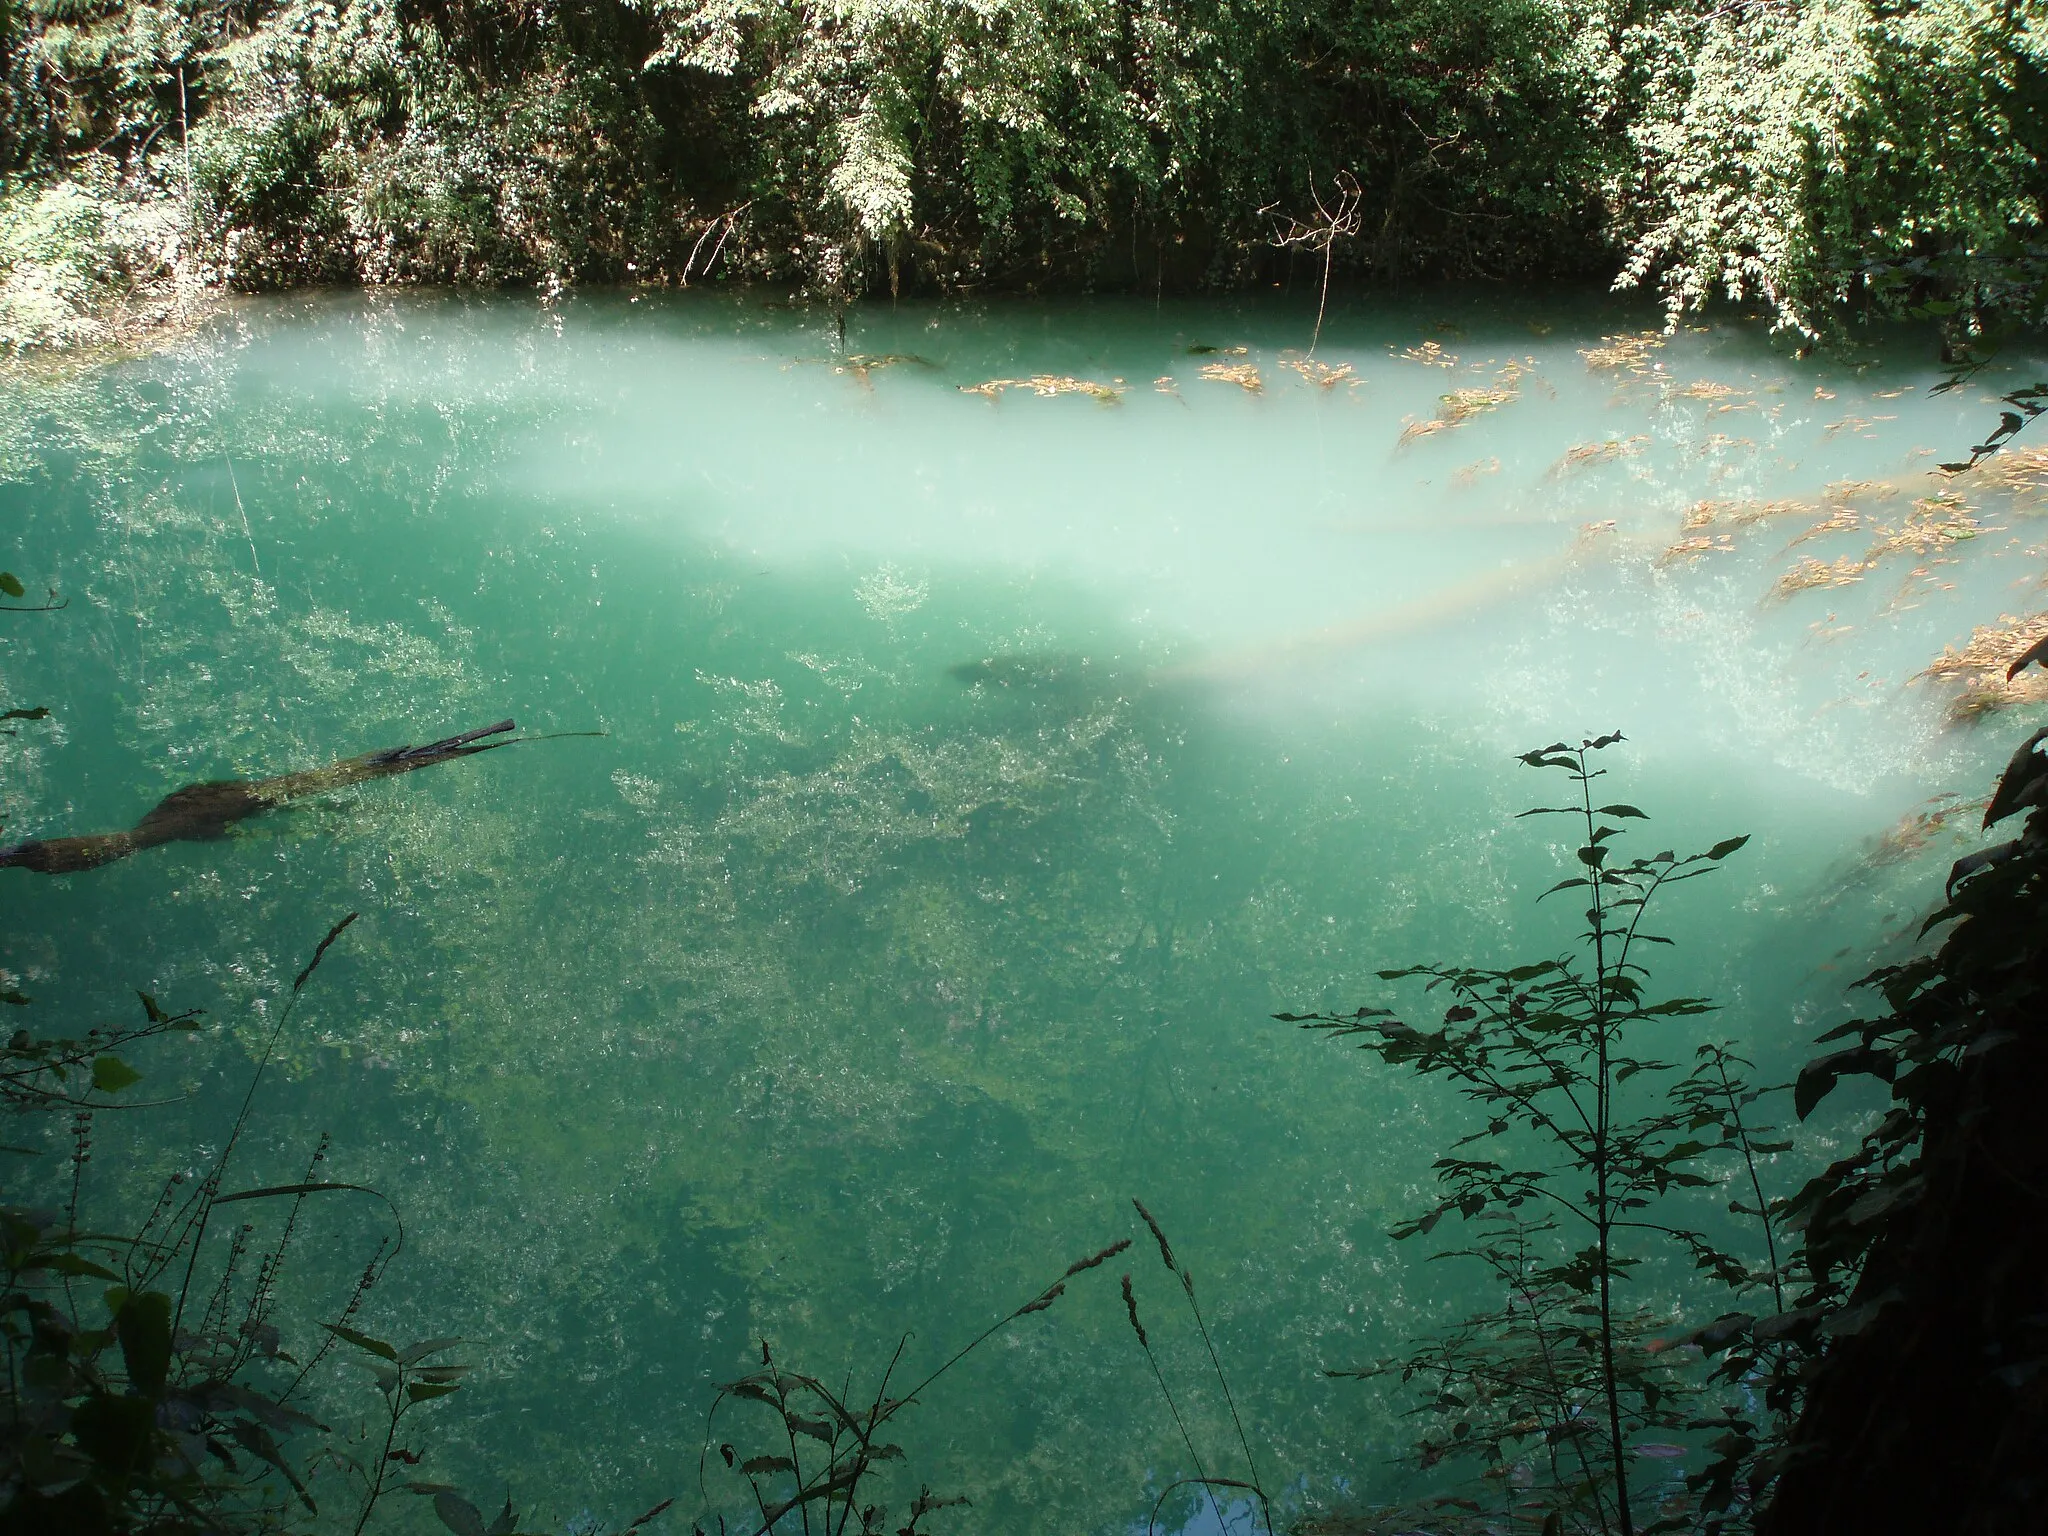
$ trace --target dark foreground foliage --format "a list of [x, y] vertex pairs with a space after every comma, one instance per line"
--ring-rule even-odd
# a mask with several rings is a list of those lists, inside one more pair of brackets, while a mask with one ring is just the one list
[[[324, 938], [295, 982], [220, 1150], [198, 1174], [174, 1173], [135, 1232], [93, 1230], [91, 1168], [95, 1118], [114, 1111], [143, 1076], [119, 1054], [156, 1036], [197, 1027], [196, 1013], [169, 1014], [144, 994], [142, 1023], [59, 1040], [16, 1029], [0, 1054], [11, 1131], [22, 1132], [34, 1116], [69, 1115], [68, 1197], [59, 1209], [19, 1203], [20, 1164], [34, 1149], [6, 1147], [12, 1169], [0, 1193], [0, 1260], [5, 1266], [0, 1328], [8, 1365], [0, 1399], [0, 1532], [15, 1533], [252, 1533], [292, 1527], [319, 1515], [320, 1498], [356, 1533], [419, 1458], [403, 1434], [418, 1406], [456, 1391], [467, 1368], [445, 1358], [459, 1340], [435, 1338], [399, 1348], [357, 1328], [360, 1307], [404, 1243], [395, 1212], [334, 1319], [312, 1341], [286, 1341], [276, 1321], [292, 1250], [305, 1239], [322, 1197], [383, 1199], [369, 1188], [325, 1176], [326, 1141], [315, 1148], [302, 1178], [286, 1185], [230, 1188], [237, 1148], [249, 1123], [270, 1058], [328, 949], [356, 918], [351, 913]], [[380, 1399], [372, 1429], [350, 1434], [322, 1421], [323, 1367], [338, 1348], [367, 1362]], [[262, 1208], [283, 1213], [265, 1228], [246, 1218]], [[27, 1009], [31, 1000], [11, 993], [6, 1002]]]
[[1916, 1530], [2009, 1536], [2048, 1529], [2048, 1139], [2041, 1116], [2048, 1101], [2048, 762], [2046, 729], [2024, 742], [2002, 778], [1985, 819], [1988, 827], [2025, 815], [2019, 836], [1956, 864], [1946, 904], [1925, 925], [1948, 930], [1938, 951], [1870, 976], [1887, 1011], [1832, 1032], [1838, 1049], [1808, 1065], [1796, 1085], [1799, 1113], [1810, 1113], [1844, 1077], [1867, 1075], [1891, 1084], [1892, 1107], [1856, 1148], [1791, 1201], [1788, 1224], [1802, 1231], [1811, 1289], [1801, 1302], [1821, 1343], [1762, 1531], [1777, 1536]]

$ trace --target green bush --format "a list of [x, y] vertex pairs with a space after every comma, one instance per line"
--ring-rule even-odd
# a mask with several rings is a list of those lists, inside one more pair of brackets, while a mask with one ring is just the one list
[[1955, 305], [1972, 318], [2028, 310], [2038, 290], [2042, 156], [2048, 149], [2043, 22], [2005, 0], [1799, 0], [1751, 5], [1665, 0], [850, 0], [827, 15], [789, 0], [578, 0], [539, 9], [495, 1], [262, 0], [233, 10], [205, 0], [33, 0], [4, 20], [0, 174], [54, 186], [99, 160], [127, 187], [167, 183], [194, 194], [193, 228], [223, 278], [246, 287], [334, 280], [491, 283], [767, 275], [844, 293], [975, 287], [1217, 288], [1282, 274], [1296, 260], [1274, 236], [1340, 179], [1358, 189], [1357, 228], [1331, 252], [1338, 273], [1373, 278], [1612, 277], [1661, 290], [1674, 317], [1724, 295], [1765, 305], [1781, 325], [1812, 336], [1854, 309]]
[[[2039, 12], [1990, 0], [1930, 0], [1880, 7], [1865, 0], [1807, 0], [1799, 5], [1722, 7], [1697, 26], [1669, 19], [1646, 46], [1650, 83], [1633, 137], [1641, 158], [1629, 216], [1639, 221], [1623, 279], [1658, 281], [1674, 317], [1719, 295], [1764, 301], [1782, 325], [1816, 336], [1845, 305], [1925, 302], [2026, 308], [2034, 291], [2007, 292], [2014, 260], [2043, 235], [2043, 156], [2048, 153], [2048, 33]], [[1935, 280], [1902, 285], [1887, 280], [1902, 269]]]
[[103, 160], [81, 164], [79, 174], [48, 184], [23, 188], [0, 196], [0, 352], [101, 339], [108, 331], [98, 312], [109, 297], [134, 291], [138, 284], [168, 275], [180, 257], [183, 217], [176, 199], [120, 183]]

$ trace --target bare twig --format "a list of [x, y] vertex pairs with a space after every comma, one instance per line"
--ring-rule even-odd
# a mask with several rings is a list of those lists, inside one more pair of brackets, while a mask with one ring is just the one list
[[1340, 171], [1335, 175], [1332, 199], [1327, 203], [1311, 179], [1311, 195], [1316, 207], [1316, 218], [1312, 221], [1290, 216], [1284, 229], [1274, 236], [1271, 243], [1278, 248], [1298, 247], [1322, 254], [1323, 264], [1318, 313], [1308, 355], [1313, 357], [1324, 319], [1335, 244], [1339, 239], [1357, 236], [1362, 226], [1360, 211], [1364, 190], [1352, 172]]
[[751, 199], [708, 222], [696, 241], [679, 277], [680, 286], [687, 288], [705, 242], [716, 229], [719, 234], [710, 256], [704, 263], [703, 275], [708, 276], [717, 263], [719, 257], [738, 220], [752, 206]]

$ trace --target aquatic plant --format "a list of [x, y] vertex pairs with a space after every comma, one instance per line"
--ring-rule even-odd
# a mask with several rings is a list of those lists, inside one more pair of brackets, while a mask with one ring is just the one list
[[2048, 448], [2036, 445], [2023, 448], [2002, 447], [1980, 459], [1968, 472], [1973, 483], [1988, 485], [2012, 495], [2038, 494], [2048, 489]]
[[1560, 478], [1588, 466], [1614, 462], [1639, 455], [1649, 440], [1646, 435], [1638, 434], [1624, 439], [1613, 438], [1579, 444], [1569, 448], [1550, 469], [1551, 478]]
[[1880, 837], [1862, 862], [1866, 868], [1877, 868], [1906, 861], [1930, 847], [1936, 840], [1961, 830], [1957, 824], [1968, 817], [1980, 815], [1989, 806], [1986, 799], [1969, 800], [1951, 791], [1935, 796], [1906, 814]]
[[1697, 502], [1684, 514], [1683, 527], [1688, 531], [1712, 525], [1744, 527], [1781, 517], [1809, 515], [1820, 510], [1810, 502], [1794, 499], [1724, 501], [1708, 499]]
[[1796, 536], [1788, 547], [1795, 547], [1812, 539], [1826, 537], [1837, 533], [1858, 531], [1863, 525], [1863, 514], [1853, 506], [1845, 504], [1837, 504], [1829, 516], [1811, 525]]
[[913, 354], [871, 354], [851, 353], [832, 361], [833, 372], [850, 375], [865, 388], [872, 388], [872, 373], [889, 368], [910, 367], [933, 372], [941, 371], [940, 365], [927, 358]]
[[1871, 562], [1864, 558], [1848, 556], [1831, 561], [1811, 557], [1805, 558], [1781, 575], [1772, 590], [1771, 596], [1782, 599], [1801, 591], [1851, 585], [1861, 580], [1872, 569]]
[[1438, 411], [1434, 417], [1407, 423], [1399, 439], [1400, 444], [1453, 428], [1520, 398], [1519, 378], [1525, 370], [1518, 364], [1512, 362], [1500, 371], [1501, 383], [1493, 386], [1473, 386], [1450, 391], [1441, 396]]
[[1364, 380], [1357, 377], [1353, 364], [1330, 365], [1305, 356], [1283, 358], [1279, 365], [1298, 373], [1308, 382], [1325, 391], [1331, 390], [1340, 384], [1353, 387], [1363, 384]]
[[1731, 536], [1724, 535], [1695, 535], [1679, 539], [1666, 547], [1658, 557], [1658, 565], [1668, 566], [1684, 562], [1692, 562], [1707, 554], [1732, 552], [1734, 546]]
[[1991, 712], [2048, 698], [2048, 680], [2027, 670], [2025, 663], [2048, 636], [2048, 612], [2023, 618], [2006, 615], [1995, 625], [1978, 626], [1963, 647], [1949, 647], [1915, 678], [1961, 684], [1949, 707], [1952, 719], [1972, 720]]
[[1730, 401], [1747, 393], [1737, 387], [1710, 380], [1702, 379], [1692, 381], [1671, 391], [1674, 397], [1719, 402]]
[[1606, 336], [1596, 347], [1579, 349], [1590, 370], [1619, 370], [1634, 374], [1646, 374], [1651, 368], [1650, 354], [1665, 345], [1667, 338], [1662, 332], [1647, 331]]
[[1415, 362], [1425, 366], [1454, 367], [1458, 360], [1457, 355], [1446, 352], [1440, 343], [1433, 340], [1428, 340], [1404, 349], [1393, 355], [1402, 360]]

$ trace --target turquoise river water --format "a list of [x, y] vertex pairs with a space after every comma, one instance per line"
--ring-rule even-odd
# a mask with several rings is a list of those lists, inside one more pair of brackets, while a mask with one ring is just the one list
[[[1851, 1006], [1844, 988], [1926, 909], [1973, 819], [1925, 814], [1985, 794], [2021, 719], [1953, 724], [1954, 686], [1916, 674], [1979, 627], [2041, 607], [2038, 492], [1932, 475], [1982, 437], [2026, 357], [1938, 398], [1927, 345], [1798, 363], [1741, 323], [1644, 340], [1645, 316], [1579, 301], [1427, 299], [1335, 310], [1306, 359], [1314, 315], [1297, 304], [922, 306], [825, 311], [690, 294], [531, 302], [351, 296], [248, 302], [161, 354], [0, 381], [0, 564], [70, 600], [0, 635], [0, 703], [54, 710], [0, 741], [0, 806], [10, 839], [122, 828], [181, 783], [281, 773], [515, 717], [524, 733], [579, 732], [368, 785], [71, 876], [0, 870], [7, 970], [50, 1029], [130, 1016], [133, 988], [208, 1011], [209, 1031], [139, 1058], [165, 1107], [103, 1122], [90, 1193], [107, 1222], [216, 1148], [289, 981], [341, 913], [362, 913], [308, 988], [239, 1159], [248, 1184], [295, 1178], [324, 1130], [331, 1176], [381, 1188], [405, 1215], [406, 1247], [360, 1315], [371, 1331], [461, 1336], [476, 1374], [424, 1424], [423, 1470], [552, 1522], [625, 1518], [667, 1496], [694, 1513], [711, 1396], [759, 1355], [869, 1383], [903, 1337], [913, 1377], [1153, 1208], [1194, 1273], [1264, 1473], [1294, 1507], [1401, 1491], [1399, 1394], [1320, 1373], [1382, 1357], [1474, 1300], [1472, 1279], [1384, 1233], [1428, 1198], [1431, 1160], [1470, 1125], [1449, 1095], [1270, 1019], [1275, 1011], [1386, 1001], [1376, 968], [1438, 958], [1509, 964], [1565, 945], [1573, 915], [1533, 901], [1560, 874], [1555, 830], [1511, 817], [1548, 789], [1511, 757], [1554, 738], [1621, 729], [1618, 792], [1651, 812], [1656, 848], [1753, 835], [1724, 871], [1673, 900], [1660, 982], [1723, 1005], [1671, 1039], [1731, 1038], [1780, 1076]], [[977, 1352], [900, 1421], [906, 1483], [973, 1498], [973, 1530], [1126, 1532], [1189, 1466], [1116, 1293], [1125, 1266], [1210, 1470], [1240, 1476], [1225, 1408], [1169, 1278], [1143, 1245]], [[296, 1326], [333, 1305], [383, 1229], [338, 1201], [297, 1256]], [[1787, 1188], [1845, 1132], [1818, 1122], [1769, 1171]]]

